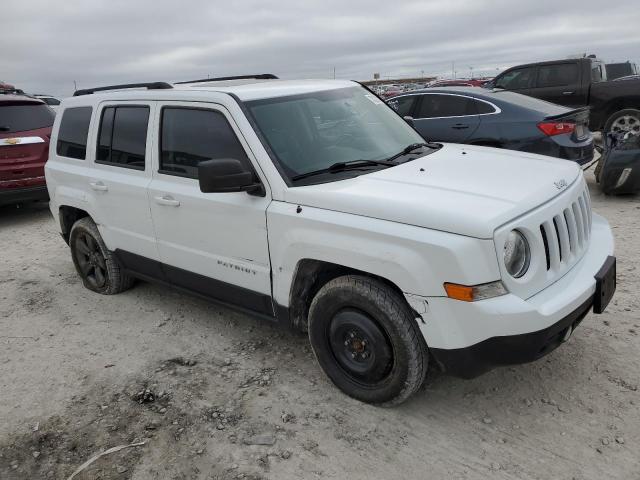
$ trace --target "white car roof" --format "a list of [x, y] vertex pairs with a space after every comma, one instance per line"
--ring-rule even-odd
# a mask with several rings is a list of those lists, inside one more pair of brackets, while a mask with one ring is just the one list
[[243, 101], [247, 101], [303, 94], [319, 91], [325, 91], [356, 86], [357, 82], [342, 80], [327, 80], [321, 79], [315, 80], [245, 79], [239, 80], [217, 80], [188, 83], [172, 84], [173, 88], [153, 89], [128, 89], [101, 91], [86, 95], [82, 95], [65, 100], [66, 105], [89, 104], [112, 100], [204, 100], [208, 93], [216, 94], [233, 94]]
[[336, 89], [354, 86], [354, 82], [341, 80], [283, 80], [276, 79], [272, 80], [238, 80], [205, 82], [186, 84], [174, 85], [174, 90], [186, 90], [215, 91], [235, 94], [242, 100], [252, 100], [309, 93], [312, 92]]

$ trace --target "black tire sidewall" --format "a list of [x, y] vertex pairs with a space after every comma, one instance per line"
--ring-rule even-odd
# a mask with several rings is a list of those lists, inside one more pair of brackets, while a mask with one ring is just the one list
[[[341, 277], [328, 283], [318, 292], [311, 305], [309, 317], [309, 336], [313, 351], [321, 367], [334, 384], [349, 396], [368, 403], [379, 404], [392, 403], [409, 388], [413, 393], [413, 388], [407, 384], [411, 368], [415, 368], [410, 357], [410, 350], [415, 347], [415, 332], [408, 332], [406, 328], [407, 324], [411, 325], [415, 320], [408, 307], [402, 305], [399, 301], [399, 296], [388, 287], [380, 282], [362, 277]], [[374, 388], [366, 387], [349, 376], [338, 363], [330, 347], [328, 332], [332, 320], [336, 313], [347, 307], [363, 312], [373, 319], [385, 333], [392, 347], [394, 357], [392, 370], [386, 379]], [[345, 278], [352, 278], [351, 288], [346, 288], [345, 282], [336, 281]], [[397, 321], [398, 315], [405, 315], [404, 321]], [[426, 345], [419, 346], [426, 349]]]
[[[72, 260], [76, 269], [86, 288], [97, 293], [104, 294], [109, 294], [116, 293], [118, 285], [120, 271], [111, 253], [106, 247], [94, 222], [87, 217], [77, 221], [72, 227], [69, 238], [69, 244], [72, 255]], [[104, 286], [100, 288], [94, 288], [86, 279], [82, 273], [77, 261], [76, 254], [76, 240], [79, 234], [86, 234], [92, 237], [96, 242], [105, 261], [106, 267], [107, 278]]]

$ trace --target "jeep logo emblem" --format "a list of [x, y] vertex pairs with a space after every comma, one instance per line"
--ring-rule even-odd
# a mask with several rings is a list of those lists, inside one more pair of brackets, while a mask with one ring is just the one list
[[553, 183], [558, 190], [561, 190], [566, 187], [567, 187], [567, 183], [565, 179], [561, 179]]

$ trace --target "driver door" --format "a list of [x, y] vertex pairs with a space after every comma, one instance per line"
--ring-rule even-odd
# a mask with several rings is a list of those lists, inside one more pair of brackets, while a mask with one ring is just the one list
[[159, 252], [167, 281], [176, 285], [216, 299], [262, 313], [272, 315], [270, 268], [266, 220], [266, 210], [270, 200], [269, 191], [265, 197], [252, 195], [245, 192], [205, 193], [200, 191], [198, 179], [198, 165], [201, 161], [226, 158], [233, 158], [247, 164], [255, 171], [255, 161], [232, 117], [223, 106], [190, 102], [161, 102], [159, 108], [153, 177], [149, 187], [149, 199]]

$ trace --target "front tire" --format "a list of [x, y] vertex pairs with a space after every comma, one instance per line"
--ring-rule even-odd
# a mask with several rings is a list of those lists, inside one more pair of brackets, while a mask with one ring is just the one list
[[388, 406], [401, 404], [420, 388], [424, 381], [428, 366], [428, 353], [426, 344], [416, 322], [415, 315], [400, 294], [381, 281], [364, 276], [348, 275], [331, 280], [321, 288], [313, 300], [309, 312], [309, 337], [313, 351], [322, 369], [335, 385], [346, 394], [363, 402]]
[[115, 257], [107, 248], [95, 224], [91, 218], [85, 217], [74, 223], [70, 233], [69, 241], [72, 257], [75, 267], [83, 282], [84, 286], [88, 289], [101, 294], [108, 295], [119, 293], [130, 288], [133, 284], [134, 278], [123, 272]]

